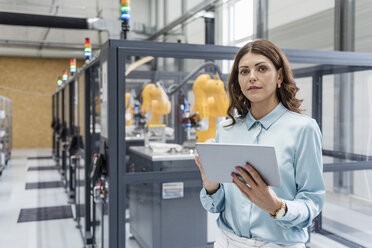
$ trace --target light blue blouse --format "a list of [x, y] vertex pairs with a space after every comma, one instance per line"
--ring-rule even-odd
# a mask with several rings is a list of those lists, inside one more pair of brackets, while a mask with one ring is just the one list
[[282, 219], [274, 219], [268, 213], [251, 203], [239, 190], [233, 183], [223, 183], [217, 192], [212, 195], [207, 194], [205, 188], [201, 189], [200, 197], [203, 208], [212, 213], [220, 213], [216, 223], [220, 228], [233, 233], [239, 237], [253, 238], [272, 243], [287, 245], [306, 242], [308, 238], [307, 228], [315, 217], [320, 213], [324, 202], [325, 188], [322, 172], [323, 168], [322, 157], [322, 142], [321, 133], [315, 120], [307, 116], [289, 111], [280, 102], [276, 108], [260, 120], [255, 120], [249, 111], [245, 119], [238, 119], [235, 125], [228, 127], [223, 127], [231, 123], [231, 119], [223, 120], [216, 129], [216, 143], [262, 144], [274, 146], [279, 166], [282, 183], [281, 187], [271, 187], [277, 196], [285, 200], [288, 211]]

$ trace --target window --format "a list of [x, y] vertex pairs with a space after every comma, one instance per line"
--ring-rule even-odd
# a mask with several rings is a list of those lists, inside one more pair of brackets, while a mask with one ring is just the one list
[[223, 41], [223, 45], [236, 45], [241, 43], [245, 43], [252, 38], [253, 34], [253, 0], [240, 0], [236, 1], [231, 1], [227, 2], [223, 8]]

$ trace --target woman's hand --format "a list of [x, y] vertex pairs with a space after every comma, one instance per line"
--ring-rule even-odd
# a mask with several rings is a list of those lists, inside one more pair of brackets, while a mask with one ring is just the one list
[[204, 170], [200, 161], [198, 154], [196, 154], [195, 157], [195, 161], [198, 167], [201, 174], [201, 179], [202, 177], [203, 184], [208, 194], [211, 195], [213, 194], [219, 189], [220, 185], [218, 182], [209, 182], [206, 177], [205, 174]]
[[[281, 207], [282, 203], [282, 199], [280, 199], [270, 187], [269, 188], [260, 175], [252, 166], [247, 163], [244, 170], [242, 167], [236, 167], [236, 171], [231, 174], [233, 178], [233, 182], [244, 195], [253, 203], [260, 208], [274, 216], [277, 210]], [[237, 176], [238, 174], [245, 180], [243, 181]]]

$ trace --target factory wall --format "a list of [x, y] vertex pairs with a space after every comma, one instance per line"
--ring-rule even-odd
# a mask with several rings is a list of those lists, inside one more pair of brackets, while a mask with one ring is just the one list
[[[0, 95], [9, 98], [12, 102], [13, 113], [12, 122], [13, 148], [48, 148], [52, 146], [52, 132], [50, 127], [52, 119], [52, 99], [51, 95], [57, 88], [57, 78], [63, 74], [63, 70], [69, 68], [69, 59], [53, 59], [21, 57], [0, 57]], [[84, 61], [77, 61], [77, 67], [81, 66]]]
[[[269, 3], [269, 16], [268, 20], [269, 26], [269, 39], [282, 48], [301, 49], [334, 50], [334, 0], [300, 1], [294, 0], [270, 1]], [[372, 52], [372, 48], [370, 44], [372, 37], [372, 30], [370, 26], [371, 21], [372, 1], [366, 0], [355, 1], [355, 51], [360, 52]]]

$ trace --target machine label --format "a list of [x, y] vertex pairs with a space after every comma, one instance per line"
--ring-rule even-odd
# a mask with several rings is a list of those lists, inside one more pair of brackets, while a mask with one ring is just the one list
[[170, 199], [183, 198], [184, 194], [184, 183], [182, 182], [172, 182], [170, 183], [163, 183], [162, 186], [162, 199]]

